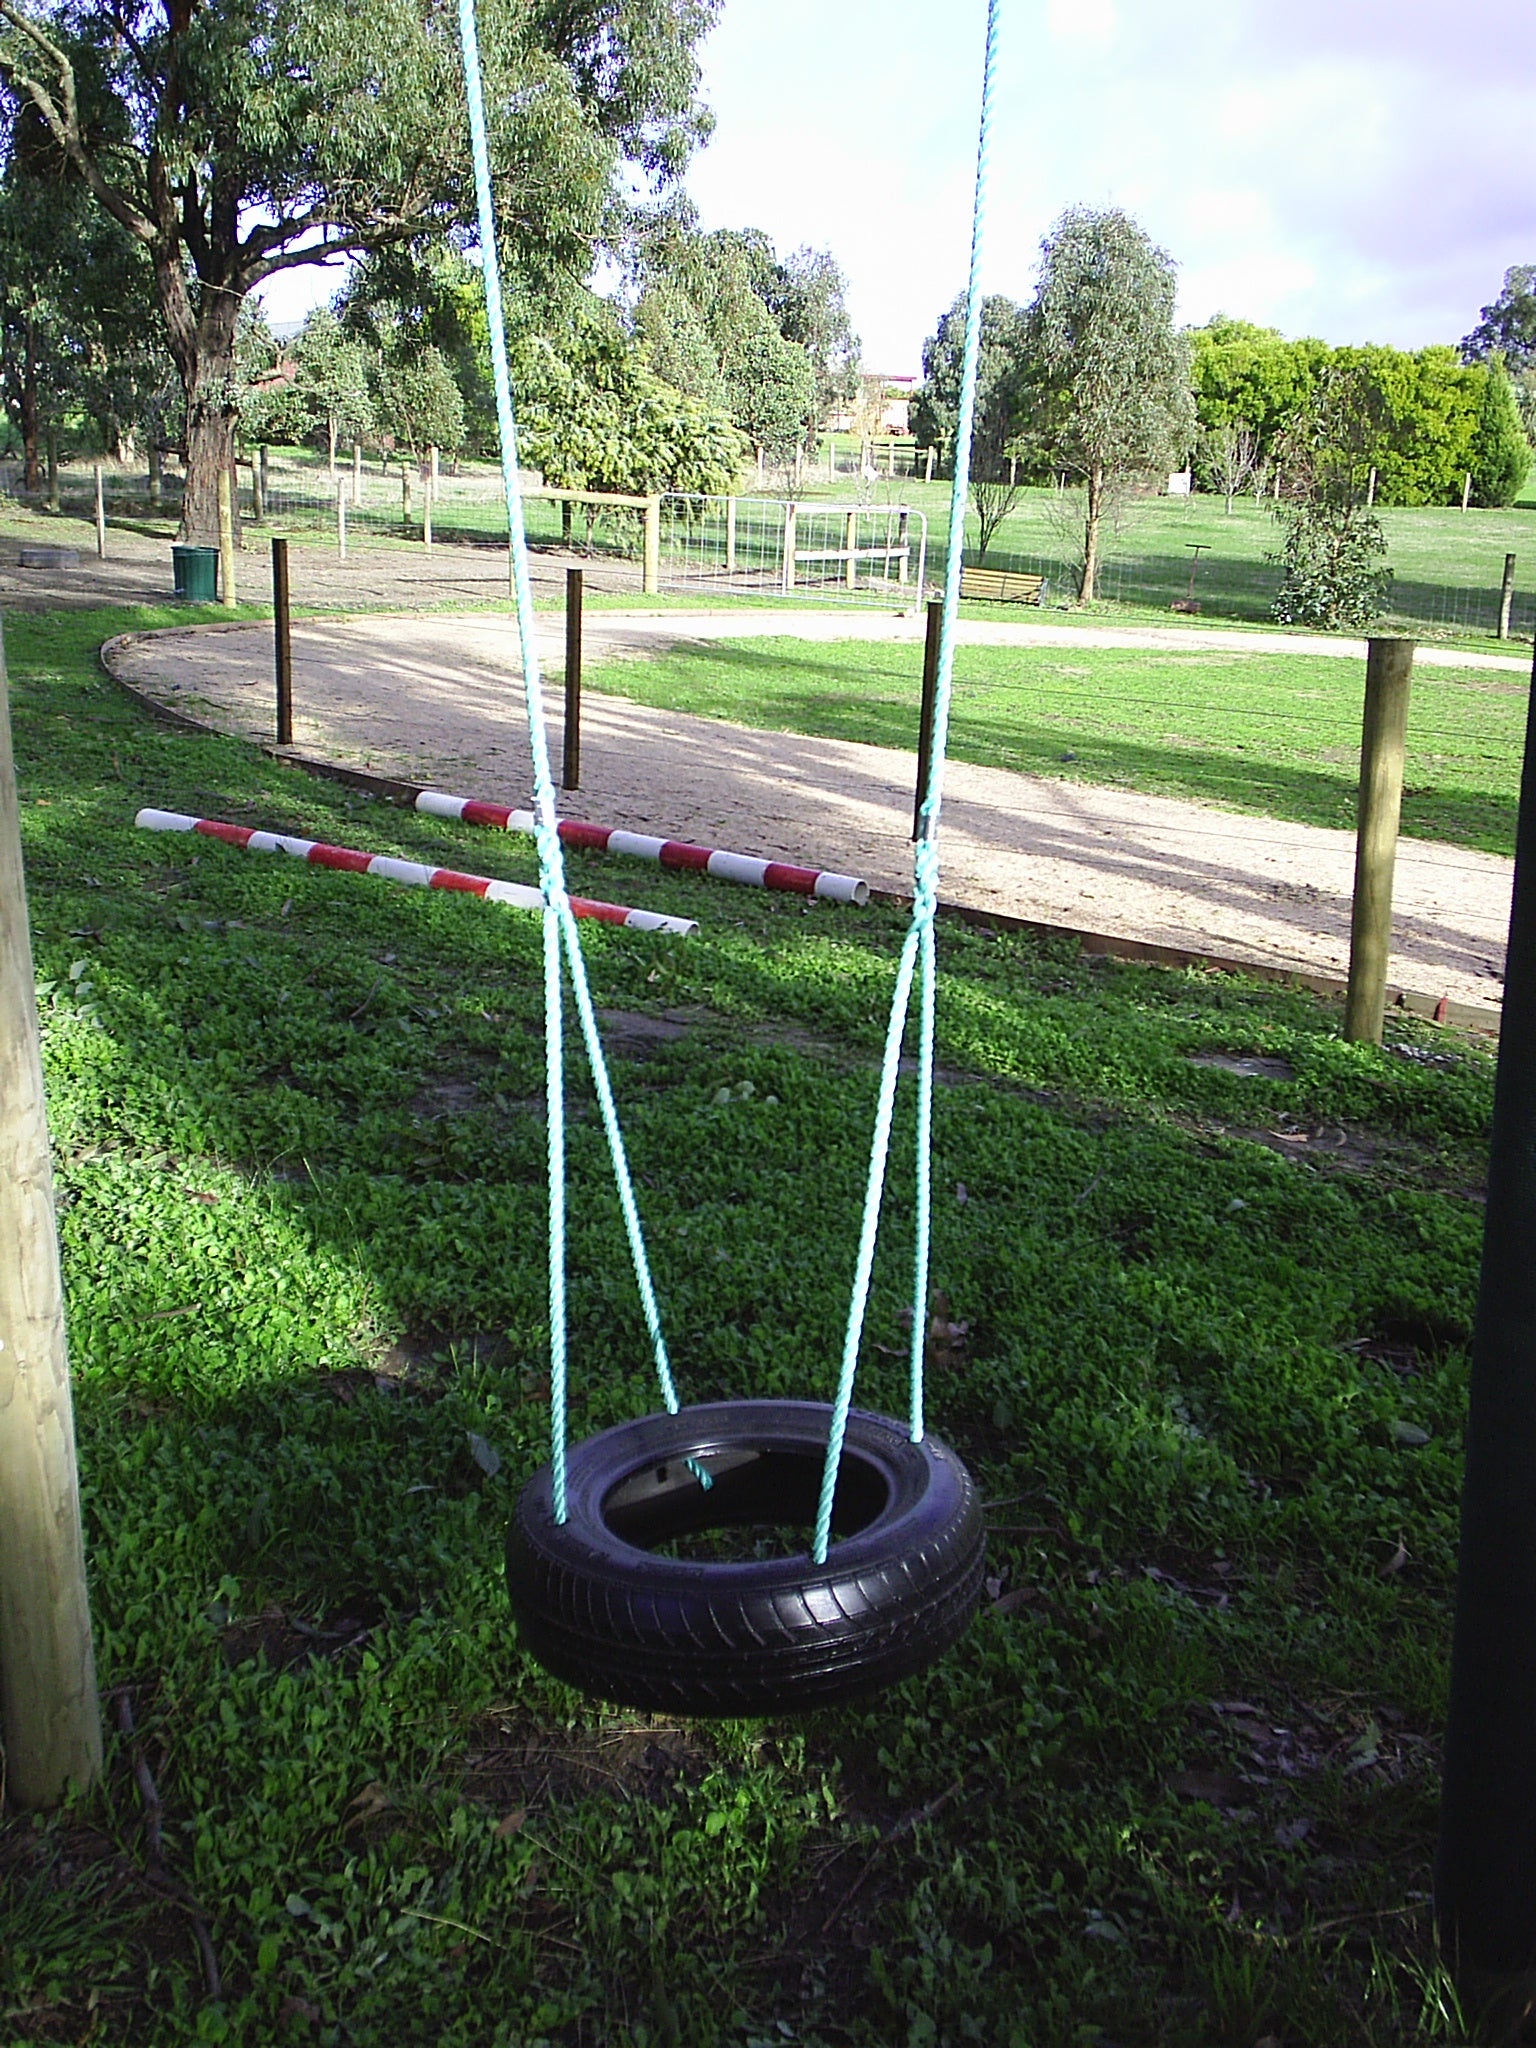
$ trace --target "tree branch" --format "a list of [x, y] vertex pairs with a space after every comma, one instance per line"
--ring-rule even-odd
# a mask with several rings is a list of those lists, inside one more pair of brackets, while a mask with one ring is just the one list
[[0, 80], [23, 92], [35, 106], [53, 138], [102, 206], [130, 233], [143, 242], [154, 242], [156, 230], [153, 221], [127, 196], [109, 182], [85, 146], [81, 136], [73, 66], [66, 52], [14, 4], [14, 0], [0, 0], [0, 22], [7, 23], [44, 58], [56, 75], [58, 96], [40, 79], [21, 66], [16, 58], [0, 55]]

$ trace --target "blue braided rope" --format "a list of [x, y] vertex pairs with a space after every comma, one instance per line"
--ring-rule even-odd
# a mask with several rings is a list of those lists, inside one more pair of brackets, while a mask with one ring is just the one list
[[882, 1063], [863, 1216], [841, 1366], [820, 1490], [812, 1555], [815, 1563], [825, 1563], [829, 1548], [838, 1473], [857, 1372], [887, 1168], [896, 1083], [915, 969], [921, 963], [922, 981], [918, 1070], [916, 1228], [911, 1362], [911, 1438], [915, 1443], [923, 1437], [923, 1358], [926, 1333], [931, 1225], [931, 1148], [936, 960], [933, 933], [939, 873], [937, 838], [952, 691], [954, 633], [957, 620], [977, 382], [981, 321], [980, 272], [1001, 0], [989, 0], [960, 395], [928, 783], [923, 797], [914, 860], [913, 914], [900, 956]]
[[518, 475], [518, 452], [495, 225], [474, 0], [459, 0], [459, 18], [502, 467], [532, 763], [535, 835], [543, 897], [549, 1207], [549, 1273], [552, 1495], [556, 1521], [566, 1521], [567, 1357], [565, 1149], [561, 951], [563, 942], [579, 1023], [591, 1067], [649, 1338], [665, 1406], [676, 1413], [678, 1403], [631, 1177], [592, 1001], [578, 932], [566, 888], [535, 630], [526, 534]]

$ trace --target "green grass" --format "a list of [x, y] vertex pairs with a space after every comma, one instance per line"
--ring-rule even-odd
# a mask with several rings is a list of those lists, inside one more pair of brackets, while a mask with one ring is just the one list
[[[1010, 935], [943, 929], [935, 1276], [964, 1335], [932, 1376], [931, 1422], [967, 1456], [990, 1505], [990, 1605], [940, 1668], [861, 1707], [795, 1721], [680, 1726], [604, 1709], [549, 1681], [518, 1651], [500, 1578], [505, 1519], [545, 1446], [538, 923], [513, 913], [130, 827], [142, 802], [233, 817], [526, 878], [527, 849], [313, 783], [234, 744], [155, 725], [95, 671], [95, 642], [172, 612], [11, 619], [7, 627], [102, 1684], [127, 1690], [164, 1805], [167, 1863], [209, 1925], [226, 1997], [210, 2004], [184, 1909], [150, 1887], [130, 1754], [114, 1735], [101, 1791], [55, 1818], [0, 1828], [0, 2002], [9, 2041], [441, 2043], [473, 2048], [890, 2048], [1248, 2048], [1265, 2033], [1304, 2043], [1462, 2041], [1431, 1963], [1426, 1912], [1490, 1061], [1485, 1051], [1395, 1019], [1385, 1051], [1343, 1045], [1334, 1012], [1297, 992], [1096, 961]], [[615, 1014], [615, 1074], [684, 1397], [826, 1393], [833, 1380], [899, 919], [772, 898], [592, 856], [571, 862], [575, 887], [699, 916], [688, 943], [599, 928], [587, 946], [598, 1003]], [[654, 1401], [599, 1130], [577, 1067], [572, 1152], [572, 1347], [582, 1431]], [[860, 1397], [900, 1408], [911, 1138], [900, 1138]], [[666, 1010], [682, 1038], [645, 1038], [632, 1018]], [[1255, 1079], [1208, 1060], [1282, 1062]]]
[[[1361, 665], [1338, 658], [1152, 649], [960, 647], [956, 652], [951, 754], [982, 765], [1209, 801], [1230, 809], [1317, 825], [1351, 829], [1355, 821], [1363, 680]], [[586, 687], [646, 704], [768, 728], [915, 750], [920, 694], [921, 648], [767, 638], [689, 645], [651, 659], [596, 663], [586, 670]], [[1402, 826], [1406, 834], [1512, 855], [1527, 693], [1523, 679], [1512, 673], [1419, 667], [1413, 681]]]

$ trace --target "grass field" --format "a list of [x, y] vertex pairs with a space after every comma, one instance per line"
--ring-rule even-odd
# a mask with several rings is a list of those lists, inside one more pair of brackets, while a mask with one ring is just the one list
[[[129, 1746], [114, 1735], [101, 1792], [51, 1820], [0, 1828], [0, 2002], [8, 2040], [564, 2048], [1144, 2048], [1464, 2040], [1430, 1956], [1427, 1901], [1490, 1058], [1442, 1033], [1394, 1021], [1386, 1050], [1343, 1045], [1334, 1012], [1297, 992], [1086, 960], [1018, 937], [944, 928], [935, 1274], [956, 1332], [933, 1365], [931, 1420], [971, 1461], [992, 1522], [987, 1608], [939, 1669], [859, 1708], [770, 1723], [671, 1724], [602, 1709], [548, 1680], [518, 1652], [500, 1578], [502, 1529], [545, 1437], [538, 924], [514, 913], [130, 828], [146, 801], [527, 877], [526, 851], [307, 780], [244, 749], [151, 723], [95, 670], [101, 637], [175, 619], [171, 610], [7, 622], [102, 1685], [127, 1694], [163, 1804], [167, 1863], [208, 1924], [225, 1994], [210, 2001], [185, 1909], [151, 1884]], [[684, 1397], [825, 1393], [833, 1373], [898, 923], [588, 856], [572, 864], [577, 887], [698, 915], [693, 942], [598, 929], [588, 943]], [[572, 1336], [582, 1430], [646, 1409], [653, 1397], [596, 1121], [583, 1099], [572, 1134]], [[911, 1141], [900, 1140], [861, 1397], [899, 1405]]]
[[[1353, 827], [1357, 800], [1363, 664], [1327, 657], [1142, 649], [961, 647], [956, 653], [951, 751], [959, 759], [1036, 774], [1202, 799], [1237, 810], [1330, 827]], [[654, 705], [758, 726], [916, 750], [921, 668], [920, 648], [748, 638], [683, 647], [653, 659], [609, 662], [586, 669], [586, 687]], [[1419, 667], [1413, 678], [1403, 832], [1512, 855], [1527, 697], [1526, 682], [1515, 673]]]

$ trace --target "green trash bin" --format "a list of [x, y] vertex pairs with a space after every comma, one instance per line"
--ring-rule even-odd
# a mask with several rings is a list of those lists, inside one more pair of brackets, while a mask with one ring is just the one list
[[174, 595], [185, 602], [210, 603], [218, 601], [219, 549], [207, 546], [172, 544]]

